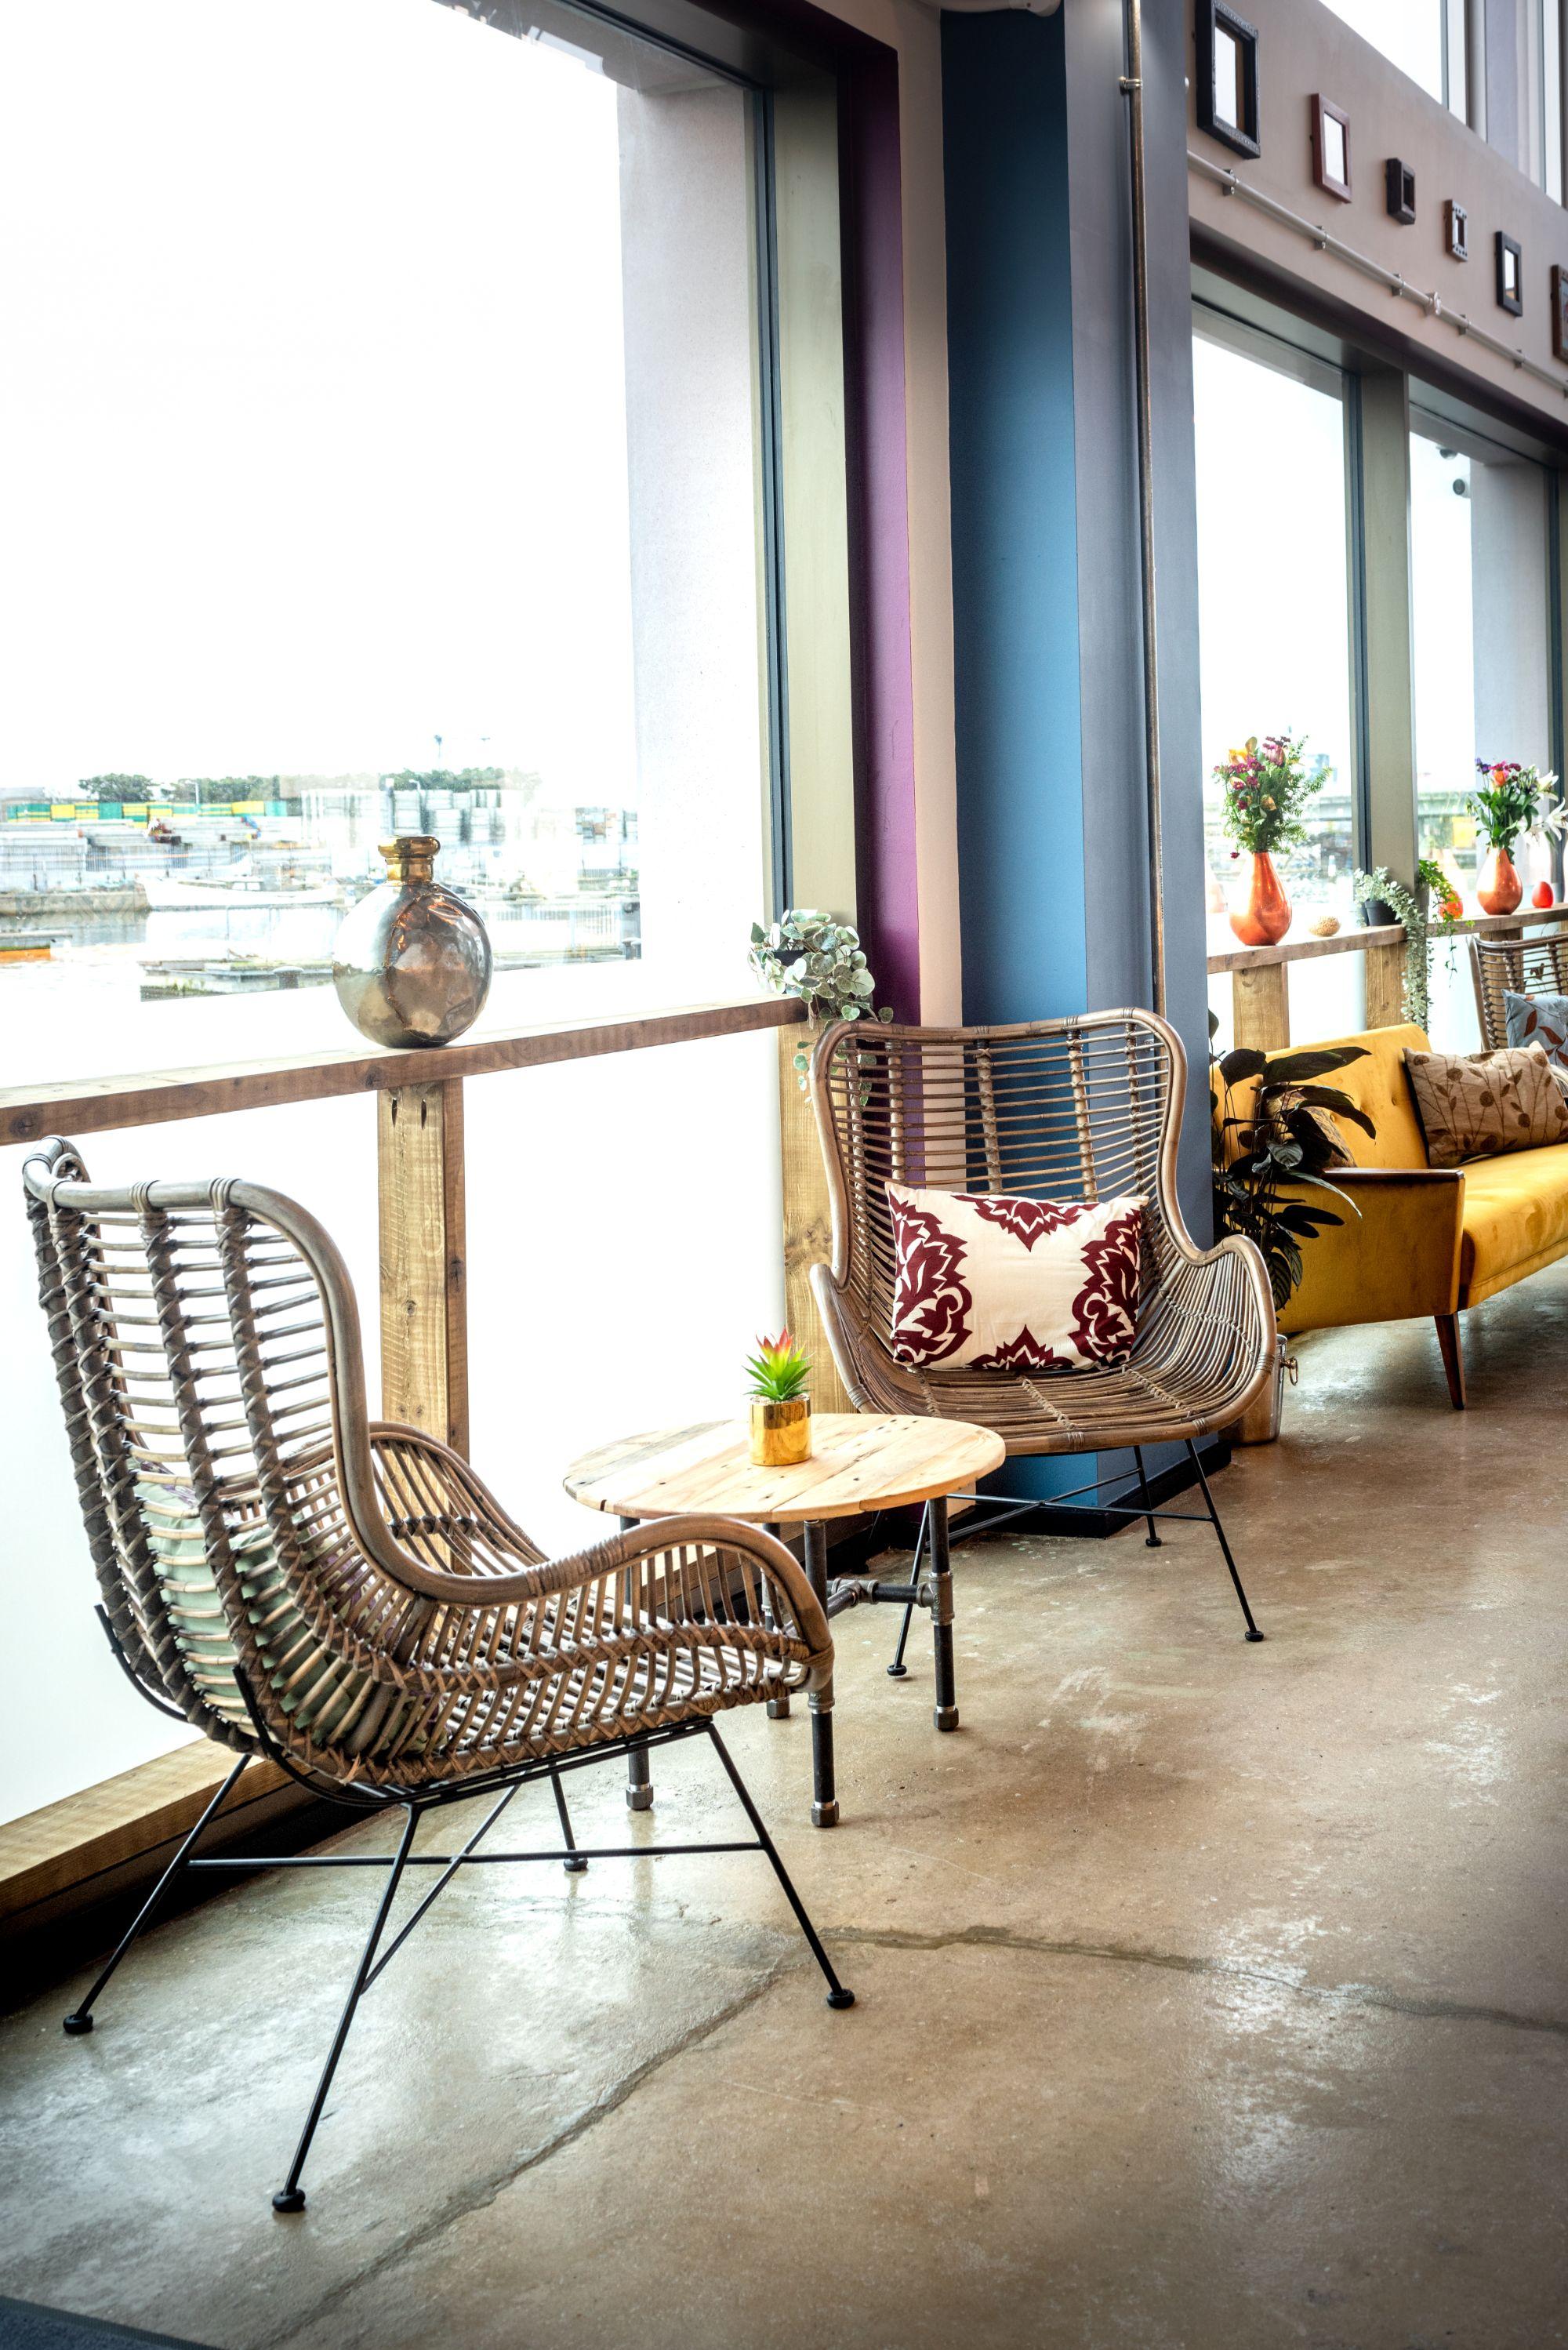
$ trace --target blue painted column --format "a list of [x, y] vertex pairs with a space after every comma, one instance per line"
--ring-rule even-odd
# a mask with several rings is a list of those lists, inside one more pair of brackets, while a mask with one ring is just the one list
[[[943, 16], [943, 41], [960, 872], [965, 1020], [1002, 1023], [1149, 1003], [1151, 984], [1128, 160], [1121, 0], [1068, 0], [1051, 18], [1016, 12]], [[1184, 1209], [1196, 1238], [1209, 1238], [1206, 1060], [1207, 993], [1199, 717], [1190, 297], [1185, 159], [1185, 11], [1179, 0], [1145, 0], [1145, 41], [1165, 859], [1168, 1011], [1190, 1062], [1180, 1180]], [[1046, 1494], [1095, 1474], [1093, 1461], [1010, 1464], [1009, 1486]]]

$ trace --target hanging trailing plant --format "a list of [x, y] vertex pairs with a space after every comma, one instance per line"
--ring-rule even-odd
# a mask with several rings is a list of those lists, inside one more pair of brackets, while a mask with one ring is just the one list
[[[855, 928], [815, 910], [792, 909], [765, 930], [759, 922], [752, 926], [749, 961], [754, 972], [773, 993], [799, 999], [805, 1006], [812, 1033], [835, 1021], [870, 1018], [889, 1023], [894, 1017], [891, 1008], [874, 1009], [875, 983]], [[809, 1043], [795, 1050], [792, 1059], [803, 1091], [808, 1087]]]
[[[1452, 942], [1462, 908], [1450, 879], [1434, 860], [1422, 858], [1417, 866], [1415, 890], [1408, 889], [1382, 866], [1370, 874], [1357, 868], [1351, 876], [1352, 895], [1364, 915], [1374, 904], [1384, 904], [1406, 931], [1407, 943], [1403, 992], [1405, 1019], [1426, 1033], [1429, 1024], [1432, 941], [1434, 935], [1449, 941], [1449, 968], [1452, 964]], [[1436, 923], [1432, 922], [1430, 908], [1435, 905], [1438, 910]]]

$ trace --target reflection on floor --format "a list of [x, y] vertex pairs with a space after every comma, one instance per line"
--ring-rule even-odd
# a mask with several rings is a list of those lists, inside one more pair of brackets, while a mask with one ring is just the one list
[[[1568, 1269], [1559, 1268], [1469, 1316], [1472, 1410], [1450, 1412], [1429, 1327], [1332, 1333], [1307, 1342], [1281, 1445], [1241, 1456], [1219, 1486], [1267, 1644], [1250, 1648], [1209, 1537], [1178, 1525], [1165, 1547], [1017, 1538], [959, 1552], [960, 1734], [934, 1734], [925, 1678], [885, 1679], [892, 1611], [855, 1611], [839, 1623], [840, 1829], [809, 1828], [808, 1721], [737, 1717], [732, 1741], [860, 2004], [831, 2015], [764, 1866], [750, 1858], [597, 1864], [587, 1876], [477, 1871], [447, 1897], [370, 1998], [317, 2142], [306, 2217], [280, 2222], [268, 2207], [332, 2023], [369, 1898], [361, 1874], [259, 1882], [169, 1926], [126, 1968], [89, 2041], [61, 2036], [59, 1992], [9, 2021], [0, 2037], [6, 2205], [0, 2290], [244, 2350], [457, 2344], [463, 2350], [841, 2350], [841, 2346], [1386, 2350], [1438, 2343], [1524, 2350], [1563, 2342], [1568, 1981], [1563, 1828], [1565, 1667], [1562, 1403], [1568, 1388]], [[647, 1834], [730, 1833], [713, 1761], [692, 1747], [667, 1758]], [[620, 1835], [628, 1818], [612, 1773], [583, 1784], [583, 1827]]]

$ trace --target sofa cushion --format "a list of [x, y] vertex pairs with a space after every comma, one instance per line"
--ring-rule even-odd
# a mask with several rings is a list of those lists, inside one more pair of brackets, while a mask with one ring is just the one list
[[1094, 1201], [1054, 1201], [1002, 1194], [958, 1194], [887, 1182], [897, 1263], [889, 1344], [895, 1359], [907, 1365], [995, 1369], [1069, 1369], [1125, 1359], [1135, 1340], [1139, 1286], [1142, 1194]]
[[1510, 1046], [1521, 1046], [1534, 1041], [1541, 1044], [1553, 1066], [1568, 1076], [1568, 997], [1558, 994], [1526, 995], [1505, 991], [1504, 1001], [1507, 1036]]
[[1504, 1153], [1528, 1151], [1568, 1140], [1568, 1103], [1553, 1080], [1544, 1047], [1534, 1042], [1527, 1046], [1469, 1055], [1445, 1055], [1407, 1050], [1405, 1055], [1431, 1167], [1447, 1169]]
[[1568, 1144], [1500, 1157], [1466, 1167], [1460, 1266], [1460, 1295], [1463, 1305], [1478, 1303], [1568, 1250]]
[[[265, 1522], [259, 1517], [228, 1527], [230, 1549], [252, 1627], [281, 1709], [318, 1744], [331, 1744], [354, 1754], [384, 1754], [406, 1740], [415, 1708], [392, 1687], [330, 1650], [296, 1606]], [[139, 1480], [136, 1492], [172, 1628], [191, 1679], [213, 1711], [248, 1730], [252, 1721], [235, 1674], [238, 1661], [225, 1609], [211, 1565], [195, 1492], [174, 1477]]]

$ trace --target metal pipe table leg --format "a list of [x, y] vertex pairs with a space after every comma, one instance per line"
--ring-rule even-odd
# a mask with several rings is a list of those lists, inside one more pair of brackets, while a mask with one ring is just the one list
[[[814, 1785], [813, 1823], [821, 1829], [836, 1825], [840, 1814], [836, 1790], [833, 1743], [833, 1692], [831, 1679], [825, 1689], [809, 1693], [808, 1705], [812, 1719]], [[806, 1521], [804, 1530], [805, 1565], [809, 1580], [826, 1612], [827, 1601], [826, 1552], [826, 1525], [821, 1521]]]
[[[785, 1688], [766, 1702], [766, 1713], [769, 1720], [782, 1720], [789, 1718], [791, 1711], [789, 1690]], [[774, 1629], [774, 1617], [768, 1593], [764, 1587], [762, 1601], [765, 1624], [770, 1630]], [[779, 1539], [779, 1526], [775, 1523], [770, 1523], [765, 1530]]]
[[[646, 1751], [635, 1748], [628, 1754], [628, 1781], [626, 1798], [628, 1809], [635, 1813], [651, 1810], [654, 1799], [649, 1763]], [[628, 1568], [625, 1580], [625, 1600], [629, 1613], [635, 1604], [634, 1571]], [[641, 1522], [636, 1519], [620, 1516], [618, 1523], [622, 1533], [634, 1530]]]
[[951, 1731], [959, 1726], [952, 1634], [953, 1597], [950, 1566], [948, 1503], [944, 1496], [928, 1504], [932, 1574], [931, 1610], [935, 1669], [935, 1726], [939, 1731]]

